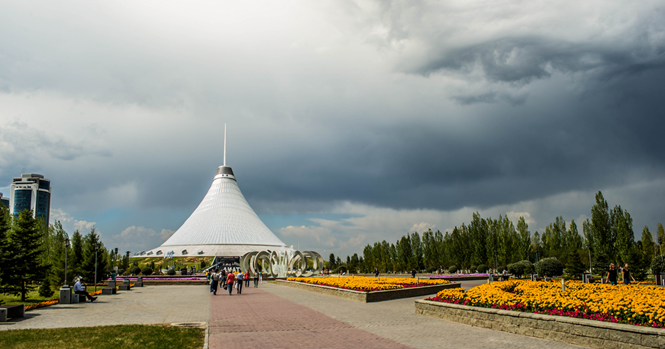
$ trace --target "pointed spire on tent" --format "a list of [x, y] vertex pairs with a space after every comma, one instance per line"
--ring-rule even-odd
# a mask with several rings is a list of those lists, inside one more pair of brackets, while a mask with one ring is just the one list
[[223, 166], [226, 166], [226, 124], [225, 122], [224, 129], [224, 147], [223, 162]]

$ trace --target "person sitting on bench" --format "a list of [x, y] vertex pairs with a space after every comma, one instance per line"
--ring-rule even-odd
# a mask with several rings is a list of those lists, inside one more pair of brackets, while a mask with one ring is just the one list
[[83, 285], [83, 279], [81, 276], [75, 284], [74, 287], [75, 294], [84, 295], [90, 302], [94, 302], [97, 298], [98, 297], [93, 297], [88, 294], [84, 289], [82, 283]]

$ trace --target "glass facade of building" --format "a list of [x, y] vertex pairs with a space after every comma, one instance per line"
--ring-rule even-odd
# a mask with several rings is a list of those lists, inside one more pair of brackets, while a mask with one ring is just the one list
[[51, 192], [50, 181], [42, 175], [30, 173], [28, 174], [22, 174], [21, 177], [14, 178], [11, 187], [10, 210], [13, 215], [17, 216], [25, 210], [32, 210], [35, 218], [45, 220], [48, 224], [50, 213], [50, 206]]
[[14, 216], [18, 216], [22, 211], [26, 210], [31, 210], [32, 198], [32, 189], [18, 189], [14, 191], [13, 208]]
[[10, 203], [8, 198], [1, 198], [0, 200], [2, 204], [4, 204], [7, 208], [8, 210], [9, 208]]
[[48, 220], [49, 213], [50, 193], [46, 191], [41, 191], [41, 190], [37, 192], [37, 202], [35, 211], [37, 218], [42, 218]]

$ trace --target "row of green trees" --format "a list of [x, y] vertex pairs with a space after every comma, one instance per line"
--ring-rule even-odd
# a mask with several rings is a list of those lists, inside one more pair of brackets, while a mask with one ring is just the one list
[[[53, 293], [52, 286], [57, 287], [66, 283], [70, 284], [74, 277], [83, 276], [88, 282], [92, 282], [97, 271], [97, 282], [108, 275], [110, 268], [109, 262], [113, 256], [104, 246], [93, 226], [89, 234], [83, 235], [76, 231], [71, 236], [71, 247], [66, 247], [65, 241], [70, 238], [59, 221], [49, 226], [42, 220], [33, 218], [32, 211], [25, 210], [16, 217], [12, 217], [5, 205], [0, 205], [0, 267], [0, 292], [20, 296], [22, 301], [26, 300], [27, 294], [39, 286], [39, 294], [44, 297], [50, 297]], [[65, 255], [67, 255], [67, 280], [65, 280]], [[95, 252], [97, 252], [97, 259], [95, 264]]]
[[382, 272], [406, 272], [413, 269], [431, 271], [441, 268], [447, 269], [452, 265], [465, 270], [480, 265], [487, 265], [500, 271], [509, 265], [523, 260], [535, 262], [541, 259], [554, 257], [564, 265], [567, 273], [576, 277], [591, 265], [596, 273], [605, 273], [611, 261], [619, 265], [629, 263], [636, 276], [643, 278], [665, 238], [662, 224], [658, 224], [658, 245], [654, 241], [648, 227], [644, 227], [641, 240], [635, 241], [631, 215], [617, 204], [611, 211], [601, 192], [595, 195], [596, 203], [591, 209], [591, 218], [582, 222], [582, 233], [579, 232], [577, 223], [572, 219], [568, 224], [562, 217], [558, 217], [541, 232], [531, 233], [525, 219], [521, 216], [515, 225], [507, 216], [501, 216], [497, 219], [481, 217], [479, 213], [474, 213], [469, 224], [464, 223], [450, 232], [426, 231], [421, 235], [417, 232], [404, 235], [394, 243], [382, 241], [364, 247], [362, 258], [356, 254], [347, 257], [345, 262], [331, 254], [327, 266], [332, 270], [343, 268], [353, 271], [372, 272], [375, 268]]

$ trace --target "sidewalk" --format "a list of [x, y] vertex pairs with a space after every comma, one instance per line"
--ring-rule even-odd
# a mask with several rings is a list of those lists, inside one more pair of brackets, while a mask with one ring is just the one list
[[208, 286], [150, 286], [133, 288], [129, 291], [120, 291], [115, 295], [100, 295], [97, 301], [76, 304], [62, 305], [55, 305], [26, 312], [26, 318], [10, 319], [6, 322], [0, 322], [0, 330], [40, 328], [79, 327], [100, 326], [126, 324], [157, 324], [179, 322], [207, 322], [209, 315]]
[[306, 307], [265, 291], [264, 288], [280, 287], [265, 282], [258, 288], [244, 288], [240, 296], [234, 292], [231, 297], [223, 289], [215, 296], [210, 294], [209, 348], [213, 349], [230, 347], [237, 348], [283, 348], [287, 349], [310, 348], [409, 348], [391, 340], [370, 333]]

